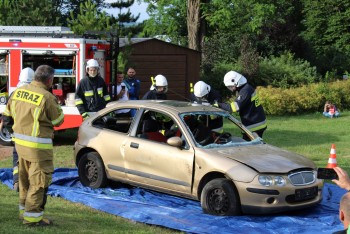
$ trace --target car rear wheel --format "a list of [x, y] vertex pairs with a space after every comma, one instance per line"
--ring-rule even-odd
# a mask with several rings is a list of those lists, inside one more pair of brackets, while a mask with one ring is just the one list
[[107, 184], [107, 178], [104, 165], [101, 158], [98, 153], [94, 152], [89, 152], [85, 154], [84, 154], [80, 160], [78, 164], [78, 172], [79, 178], [81, 182], [84, 186], [87, 186], [93, 188], [98, 188], [105, 187]]
[[233, 184], [230, 180], [222, 178], [218, 178], [210, 181], [205, 185], [201, 194], [201, 205], [204, 212], [208, 214], [222, 216], [228, 216], [237, 215], [241, 214], [241, 207], [239, 197]]

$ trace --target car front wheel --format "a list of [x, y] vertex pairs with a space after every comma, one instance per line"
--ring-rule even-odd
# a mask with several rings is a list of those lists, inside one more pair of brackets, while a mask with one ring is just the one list
[[238, 195], [235, 189], [233, 184], [230, 180], [222, 178], [218, 178], [210, 181], [205, 185], [201, 194], [201, 205], [204, 212], [208, 214], [220, 216], [230, 216], [237, 215], [241, 214], [241, 207]]
[[85, 154], [84, 154], [80, 160], [78, 164], [78, 172], [79, 178], [81, 182], [84, 186], [87, 186], [93, 188], [98, 188], [105, 187], [107, 184], [107, 177], [105, 172], [105, 168], [101, 158], [98, 153], [94, 152], [89, 152]]

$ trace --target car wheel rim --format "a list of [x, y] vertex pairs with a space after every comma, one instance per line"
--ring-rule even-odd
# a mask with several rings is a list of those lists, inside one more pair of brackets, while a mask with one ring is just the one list
[[88, 163], [86, 165], [86, 176], [90, 182], [95, 182], [97, 180], [98, 174], [97, 168], [96, 164], [92, 161], [88, 161]]
[[228, 198], [225, 192], [221, 189], [215, 189], [210, 193], [208, 201], [209, 201], [209, 206], [211, 210], [218, 214], [221, 214], [228, 210], [229, 204]]

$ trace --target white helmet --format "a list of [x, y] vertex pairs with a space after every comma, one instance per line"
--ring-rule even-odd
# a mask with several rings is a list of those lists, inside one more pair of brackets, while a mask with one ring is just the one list
[[234, 71], [230, 71], [226, 73], [224, 77], [224, 82], [225, 86], [231, 86], [240, 87], [247, 83], [247, 79], [242, 75]]
[[160, 92], [166, 93], [167, 92], [167, 88], [168, 84], [166, 77], [160, 74], [158, 75], [154, 78], [155, 82], [151, 87], [150, 90], [152, 90], [156, 89], [158, 92], [157, 87], [165, 87], [163, 91]]
[[160, 74], [158, 75], [154, 78], [155, 80], [155, 86], [168, 86], [168, 83], [166, 77]]
[[198, 81], [194, 86], [194, 95], [197, 97], [201, 98], [208, 94], [210, 92], [211, 88], [211, 86], [202, 81]]
[[30, 84], [34, 78], [34, 72], [31, 68], [27, 67], [27, 68], [22, 69], [19, 77], [19, 84], [18, 82], [17, 87], [19, 87], [23, 86], [27, 84]]
[[86, 70], [87, 72], [88, 68], [93, 67], [99, 68], [99, 64], [98, 64], [97, 60], [93, 59], [91, 59], [87, 61]]

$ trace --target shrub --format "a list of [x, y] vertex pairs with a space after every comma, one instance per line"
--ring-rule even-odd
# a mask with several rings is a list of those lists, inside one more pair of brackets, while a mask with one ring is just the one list
[[350, 83], [349, 79], [344, 81], [338, 81], [330, 83], [321, 83], [305, 85], [301, 87], [284, 89], [285, 88], [277, 88], [270, 86], [266, 88], [260, 87], [257, 88], [261, 102], [265, 110], [266, 114], [274, 115], [301, 114], [307, 112], [311, 113], [314, 112], [322, 112], [325, 101], [328, 100], [336, 104], [339, 109], [350, 109], [350, 98], [348, 94], [350, 93]]
[[265, 86], [270, 85], [274, 87], [283, 87], [281, 88], [297, 87], [302, 85], [307, 84], [313, 83], [319, 80], [317, 74], [316, 67], [312, 67], [309, 62], [299, 59], [295, 59], [293, 54], [290, 52], [286, 52], [278, 57], [272, 56], [268, 58], [264, 58], [260, 61], [259, 66], [259, 77], [261, 86]]

